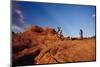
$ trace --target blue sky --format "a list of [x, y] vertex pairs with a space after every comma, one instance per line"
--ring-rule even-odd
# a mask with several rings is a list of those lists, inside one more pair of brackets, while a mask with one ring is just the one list
[[[13, 15], [12, 19], [15, 19], [12, 23], [15, 28], [15, 26], [20, 27], [17, 29], [21, 29], [21, 27], [28, 25], [37, 25], [42, 27], [46, 26], [47, 28], [47, 26], [57, 29], [57, 27], [61, 27], [63, 31], [63, 35], [68, 36], [79, 36], [79, 32], [81, 28], [82, 29], [84, 34], [84, 36], [94, 36], [95, 34], [95, 24], [96, 8], [95, 6], [86, 6], [80, 5], [64, 4], [52, 4], [44, 3], [28, 2], [14, 1], [12, 7], [13, 5], [13, 9], [16, 10], [14, 11], [18, 13], [19, 17], [15, 17], [17, 16], [16, 15], [13, 11]], [[20, 19], [19, 22], [17, 18], [21, 18]]]

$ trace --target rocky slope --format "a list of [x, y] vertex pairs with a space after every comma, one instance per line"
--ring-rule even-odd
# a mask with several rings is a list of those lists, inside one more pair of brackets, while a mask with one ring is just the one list
[[95, 49], [96, 51], [95, 47], [96, 49], [95, 41], [95, 37], [93, 38], [88, 38], [80, 40], [81, 39], [70, 40], [72, 39], [66, 39], [64, 36], [63, 39], [60, 38], [58, 32], [54, 29], [47, 27], [41, 28], [43, 27], [35, 26], [30, 26], [25, 32], [21, 33], [14, 33], [13, 31], [12, 36], [12, 57], [13, 61], [12, 59], [13, 66], [17, 66], [21, 65], [21, 66], [25, 65], [42, 64], [60, 63], [71, 62], [89, 61], [94, 61], [96, 60], [96, 56]]

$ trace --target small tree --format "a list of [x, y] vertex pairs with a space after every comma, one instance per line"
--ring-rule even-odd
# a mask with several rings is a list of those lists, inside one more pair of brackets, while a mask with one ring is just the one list
[[84, 30], [80, 29], [80, 33], [78, 34], [80, 34], [80, 38], [83, 39], [83, 31]]
[[58, 31], [57, 29], [58, 36], [61, 40], [63, 37], [61, 27], [57, 27]]

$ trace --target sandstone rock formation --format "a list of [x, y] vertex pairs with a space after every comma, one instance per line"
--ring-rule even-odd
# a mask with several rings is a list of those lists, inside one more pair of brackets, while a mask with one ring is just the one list
[[69, 39], [61, 40], [62, 39], [58, 37], [58, 34], [56, 30], [55, 32], [55, 29], [47, 27], [42, 27], [44, 28], [37, 26], [32, 26], [28, 28], [25, 32], [19, 33], [14, 33], [13, 31], [12, 38], [12, 60], [13, 66], [17, 66], [21, 65], [21, 66], [25, 65], [42, 64], [60, 63], [71, 62], [88, 61], [94, 61], [96, 60], [95, 47], [96, 47], [95, 44], [95, 37], [93, 38], [89, 38], [81, 40], [77, 39], [73, 40]]

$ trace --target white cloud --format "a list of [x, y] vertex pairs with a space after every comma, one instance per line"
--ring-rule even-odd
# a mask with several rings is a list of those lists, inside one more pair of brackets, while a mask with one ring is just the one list
[[15, 13], [17, 14], [20, 21], [20, 22], [24, 23], [24, 18], [22, 14], [22, 11], [18, 9], [15, 9]]
[[21, 14], [21, 11], [17, 9], [15, 9], [15, 10], [17, 14]]
[[25, 31], [25, 29], [17, 26], [16, 25], [12, 25], [12, 31], [16, 32], [14, 33], [21, 32]]
[[93, 14], [92, 13], [92, 17], [95, 17], [97, 15]]
[[25, 28], [24, 17], [21, 10], [17, 9], [14, 8], [12, 18], [12, 31], [17, 32], [21, 32], [25, 30]]

